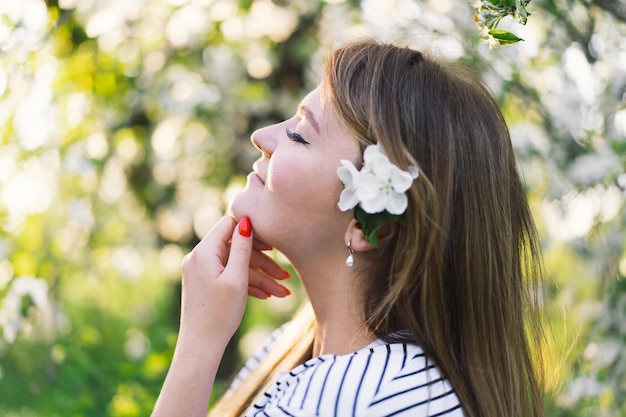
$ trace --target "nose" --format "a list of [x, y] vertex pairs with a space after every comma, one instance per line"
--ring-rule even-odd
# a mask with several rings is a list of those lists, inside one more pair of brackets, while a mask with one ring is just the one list
[[277, 126], [279, 125], [272, 125], [255, 130], [251, 136], [251, 141], [255, 147], [257, 147], [263, 154], [265, 156], [269, 158], [273, 153], [277, 143], [277, 135], [278, 131]]

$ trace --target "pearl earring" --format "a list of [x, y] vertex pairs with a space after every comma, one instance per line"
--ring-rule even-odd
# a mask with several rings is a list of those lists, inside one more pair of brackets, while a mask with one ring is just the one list
[[351, 241], [350, 239], [347, 245], [348, 252], [349, 254], [345, 262], [346, 266], [349, 267], [353, 267], [355, 263], [354, 250], [350, 247], [351, 243]]

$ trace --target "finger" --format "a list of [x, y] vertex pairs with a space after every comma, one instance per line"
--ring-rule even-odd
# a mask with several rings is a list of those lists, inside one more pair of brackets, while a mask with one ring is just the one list
[[226, 245], [230, 240], [236, 225], [235, 219], [224, 215], [209, 231], [196, 247], [205, 248], [210, 248], [212, 247]]
[[267, 275], [275, 279], [286, 279], [290, 278], [290, 274], [283, 268], [273, 259], [267, 255], [261, 252], [257, 251], [253, 251], [251, 255], [250, 262], [250, 267], [261, 271]]
[[258, 271], [251, 269], [249, 276], [249, 286], [259, 289], [268, 294], [279, 297], [284, 297], [290, 295], [291, 293], [289, 289], [283, 285], [277, 282], [273, 279], [265, 275]]
[[249, 266], [252, 250], [253, 241], [252, 236], [252, 227], [249, 218], [243, 217], [233, 232], [230, 247], [230, 252], [226, 266], [225, 265], [223, 276], [229, 277], [234, 280], [240, 280], [241, 283], [248, 280], [248, 274]]
[[271, 295], [265, 292], [258, 288], [252, 286], [248, 286], [248, 294], [253, 297], [263, 300], [269, 298]]
[[234, 219], [224, 216], [216, 223], [206, 235], [183, 260], [183, 274], [188, 270], [202, 270], [209, 274], [211, 277], [216, 278], [223, 270], [228, 256], [229, 244], [235, 225]]

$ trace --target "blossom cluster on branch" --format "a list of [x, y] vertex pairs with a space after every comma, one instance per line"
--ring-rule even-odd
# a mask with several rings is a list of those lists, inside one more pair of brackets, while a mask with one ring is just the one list
[[523, 40], [516, 35], [508, 31], [496, 28], [505, 16], [510, 16], [522, 25], [526, 24], [529, 14], [525, 8], [531, 0], [470, 0], [470, 4], [475, 11], [474, 19], [480, 31], [483, 40], [492, 47], [512, 44]]

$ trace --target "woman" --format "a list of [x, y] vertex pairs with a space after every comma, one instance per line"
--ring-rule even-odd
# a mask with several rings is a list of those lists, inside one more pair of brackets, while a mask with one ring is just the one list
[[275, 247], [287, 256], [304, 284], [309, 302], [264, 351], [266, 355], [254, 369], [244, 369], [245, 378], [214, 407], [213, 415], [318, 416], [542, 416], [541, 388], [535, 375], [535, 347], [541, 336], [534, 294], [541, 272], [536, 232], [515, 163], [507, 127], [493, 98], [478, 81], [411, 49], [361, 41], [336, 50], [329, 59], [321, 85], [304, 98], [295, 116], [283, 122], [254, 132], [251, 140], [261, 152], [243, 192], [232, 202], [232, 217], [223, 218], [183, 262], [183, 302], [180, 334], [172, 364], [153, 416], [192, 416], [205, 414], [217, 367], [226, 346], [241, 321], [248, 293], [259, 298], [289, 294], [277, 281], [287, 275], [261, 251]]

